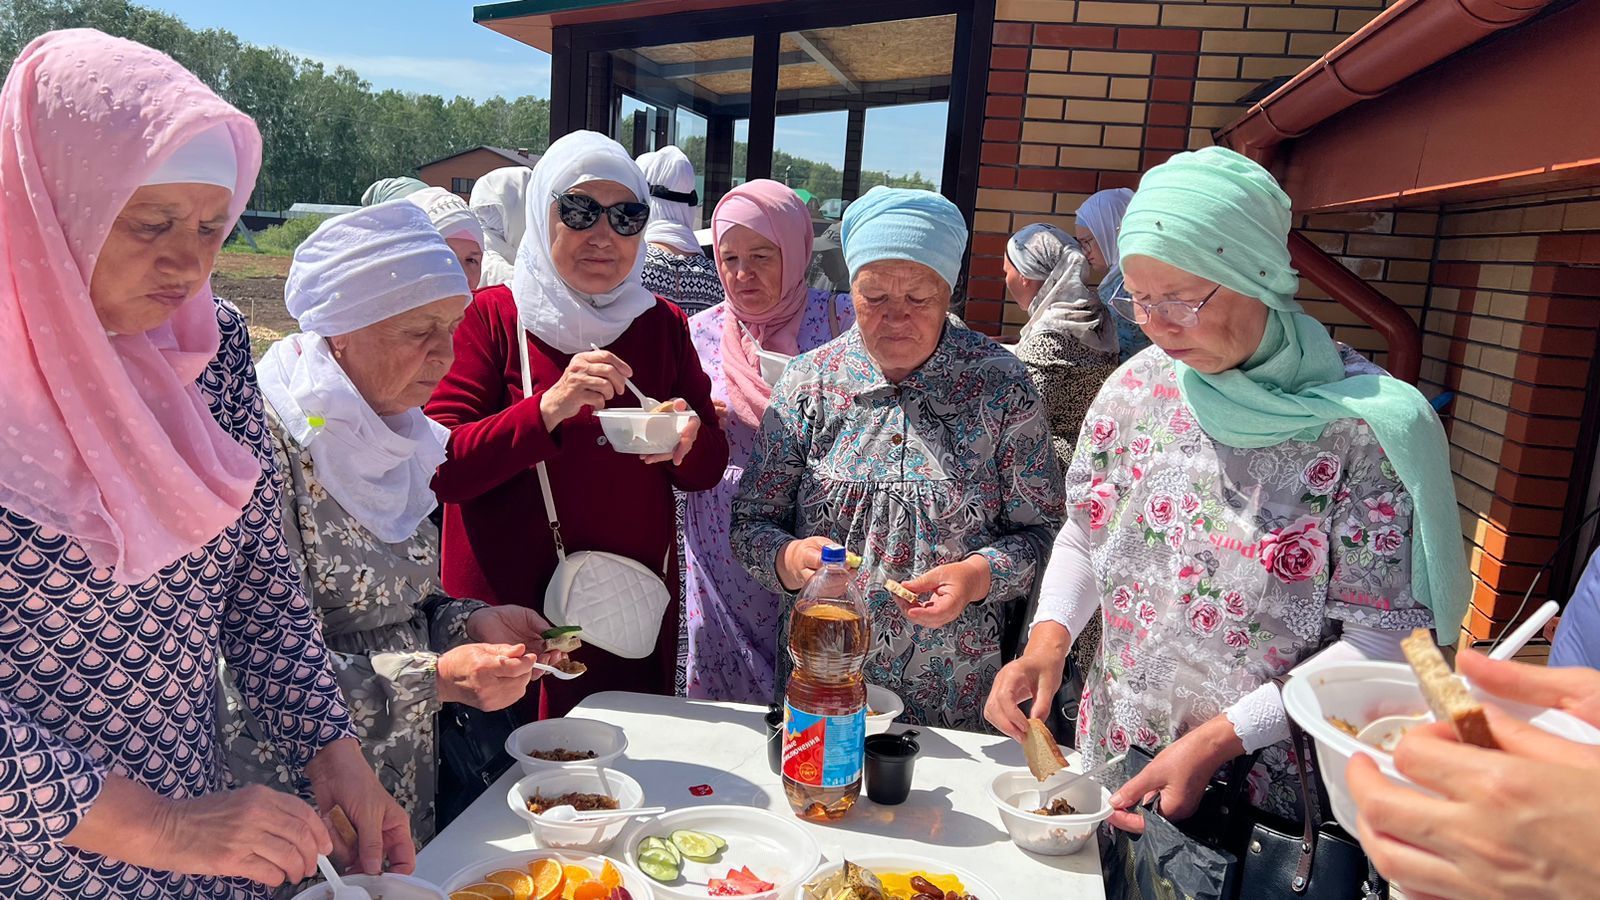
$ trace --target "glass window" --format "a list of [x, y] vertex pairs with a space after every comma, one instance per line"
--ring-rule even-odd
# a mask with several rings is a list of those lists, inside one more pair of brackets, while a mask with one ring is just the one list
[[[703, 214], [708, 217], [717, 200], [733, 186], [744, 180], [752, 72], [753, 37], [743, 37], [592, 53], [590, 70], [609, 70], [609, 79], [590, 77], [590, 126], [608, 132], [635, 156], [671, 144], [681, 148], [695, 166]], [[596, 121], [603, 110], [606, 119]]]

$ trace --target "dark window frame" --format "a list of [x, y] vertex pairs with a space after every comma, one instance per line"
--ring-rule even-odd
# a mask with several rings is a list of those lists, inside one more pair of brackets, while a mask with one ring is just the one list
[[747, 142], [748, 178], [769, 177], [772, 156], [780, 38], [786, 32], [955, 14], [956, 22], [941, 190], [972, 224], [976, 202], [979, 163], [996, 0], [805, 0], [786, 1], [724, 10], [688, 12], [558, 27], [552, 33], [551, 139], [590, 126], [589, 93], [590, 53], [739, 37], [753, 37], [751, 109], [774, 109], [771, 115], [751, 116]]

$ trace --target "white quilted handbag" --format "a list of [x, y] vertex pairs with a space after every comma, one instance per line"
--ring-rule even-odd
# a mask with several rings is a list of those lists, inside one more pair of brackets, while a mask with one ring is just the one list
[[[672, 599], [660, 576], [648, 567], [628, 557], [601, 551], [566, 552], [545, 464], [541, 461], [536, 465], [542, 496], [559, 561], [545, 592], [544, 616], [555, 626], [580, 626], [584, 642], [621, 657], [636, 659], [646, 657], [654, 651], [664, 615]], [[524, 397], [532, 395], [526, 331], [518, 326]]]

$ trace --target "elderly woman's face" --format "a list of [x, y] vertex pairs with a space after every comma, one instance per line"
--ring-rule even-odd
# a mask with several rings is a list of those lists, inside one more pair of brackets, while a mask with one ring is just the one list
[[1141, 327], [1146, 335], [1168, 355], [1203, 373], [1214, 374], [1238, 367], [1246, 361], [1260, 345], [1269, 311], [1261, 301], [1235, 292], [1163, 262], [1144, 256], [1129, 256], [1123, 266], [1126, 291], [1137, 301], [1148, 304], [1174, 301], [1193, 307], [1204, 305], [1198, 312], [1198, 324], [1186, 327], [1177, 325], [1159, 312]]
[[1042, 281], [1024, 278], [1008, 257], [1003, 257], [1005, 281], [1009, 295], [1026, 311], [1030, 308], [1043, 284]]
[[723, 233], [716, 249], [719, 273], [731, 299], [737, 299], [741, 308], [748, 314], [759, 314], [771, 308], [780, 300], [782, 293], [783, 257], [779, 247], [752, 229], [742, 225], [732, 225]]
[[1086, 259], [1092, 271], [1097, 272], [1103, 272], [1109, 268], [1098, 241], [1094, 237], [1093, 233], [1086, 227], [1080, 225], [1075, 227], [1074, 236], [1084, 250]]
[[421, 406], [428, 400], [453, 361], [453, 333], [461, 322], [469, 298], [461, 296], [443, 299], [408, 311], [346, 334], [329, 338], [337, 359], [354, 386], [375, 412], [381, 415], [395, 415]]
[[104, 330], [120, 334], [144, 333], [168, 321], [209, 279], [218, 251], [228, 232], [231, 191], [218, 186], [199, 184], [170, 184], [139, 187], [114, 221], [97, 258], [89, 286], [92, 304]]
[[852, 292], [857, 319], [865, 347], [889, 381], [898, 382], [911, 374], [932, 355], [941, 336], [951, 297], [950, 287], [934, 270], [919, 263], [897, 260], [885, 260], [864, 265], [852, 281]]
[[480, 285], [483, 251], [480, 245], [473, 240], [461, 238], [447, 239], [447, 243], [461, 264], [470, 288], [475, 289]]
[[[569, 228], [560, 220], [555, 202], [551, 201], [547, 211], [552, 239], [551, 254], [558, 273], [569, 286], [584, 294], [601, 294], [615, 289], [632, 270], [641, 246], [643, 232], [632, 236], [620, 236], [612, 229], [607, 216], [602, 215], [592, 227], [580, 231]], [[629, 188], [613, 181], [592, 181], [571, 188], [568, 192], [590, 196], [604, 206], [639, 200]]]

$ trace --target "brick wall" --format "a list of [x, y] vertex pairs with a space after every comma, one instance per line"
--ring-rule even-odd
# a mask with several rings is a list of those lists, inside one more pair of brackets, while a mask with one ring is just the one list
[[[1415, 322], [1422, 324], [1440, 215], [1427, 211], [1383, 211], [1298, 216], [1294, 227], [1366, 282], [1410, 313]], [[1387, 364], [1387, 348], [1383, 338], [1352, 311], [1338, 303], [1309, 280], [1302, 280], [1298, 298], [1309, 312], [1328, 325], [1333, 337], [1358, 349], [1382, 366]]]
[[[1445, 208], [1440, 217], [1438, 250], [1424, 327], [1423, 389], [1430, 394], [1448, 390], [1458, 393], [1447, 420], [1458, 499], [1477, 584], [1466, 628], [1478, 639], [1498, 633], [1517, 609], [1536, 569], [1551, 556], [1561, 532], [1563, 510], [1593, 465], [1595, 448], [1578, 448], [1581, 417], [1600, 332], [1600, 191], [1581, 191]], [[1544, 597], [1549, 575], [1535, 596]]]
[[994, 335], [1020, 324], [1020, 311], [1005, 308], [1002, 263], [1005, 238], [1024, 225], [1044, 220], [1071, 230], [1073, 210], [1091, 193], [1108, 187], [1136, 187], [1139, 173], [1179, 151], [1210, 144], [1210, 133], [1243, 112], [1238, 100], [1264, 80], [1297, 73], [1381, 11], [1385, 0], [1315, 0], [1292, 3], [1096, 2], [1092, 0], [998, 0], [981, 160], [967, 319], [974, 327]]

